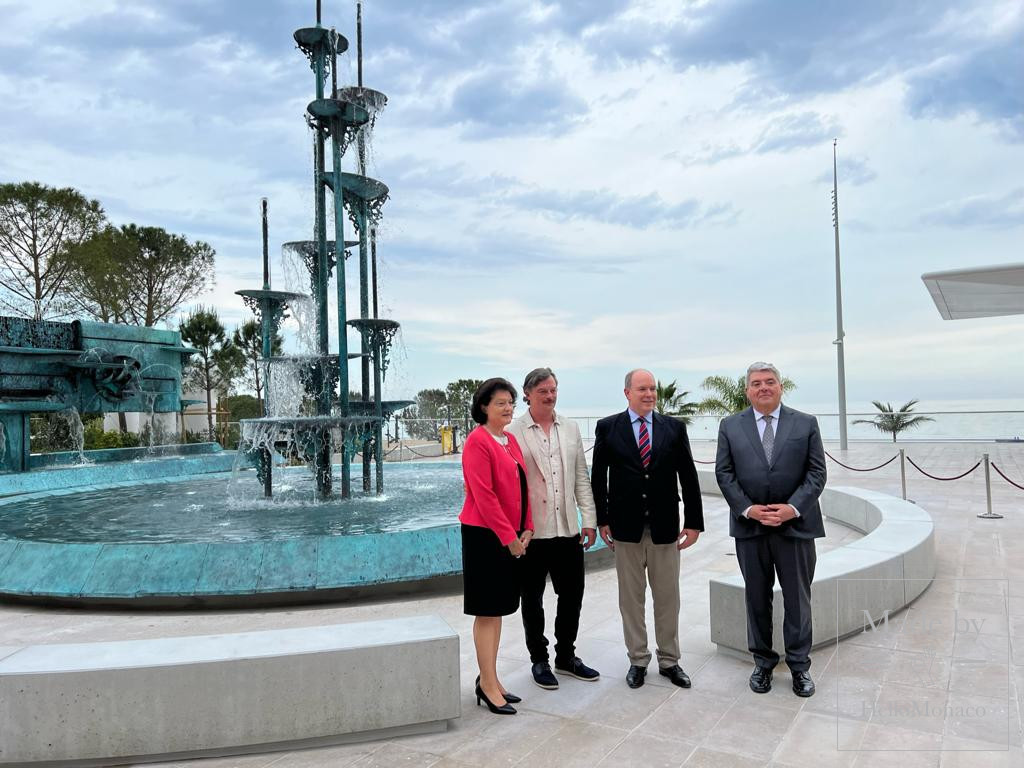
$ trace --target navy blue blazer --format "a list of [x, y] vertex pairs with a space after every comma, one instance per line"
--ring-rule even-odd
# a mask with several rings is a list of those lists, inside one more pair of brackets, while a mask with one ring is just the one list
[[[644, 469], [628, 413], [625, 411], [599, 420], [596, 426], [591, 481], [599, 526], [610, 525], [613, 538], [626, 542], [639, 543], [646, 523], [650, 528], [652, 541], [658, 545], [676, 541], [682, 528], [704, 530], [702, 503], [697, 476], [684, 424], [679, 420], [653, 412], [651, 462]], [[679, 508], [680, 500], [684, 506], [684, 525], [680, 525]]]

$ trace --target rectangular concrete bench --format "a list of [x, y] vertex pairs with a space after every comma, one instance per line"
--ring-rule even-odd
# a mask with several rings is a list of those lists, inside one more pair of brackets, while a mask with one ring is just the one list
[[0, 647], [0, 765], [99, 765], [288, 749], [446, 729], [448, 720], [460, 716], [458, 635], [438, 616], [230, 634], [95, 643]]

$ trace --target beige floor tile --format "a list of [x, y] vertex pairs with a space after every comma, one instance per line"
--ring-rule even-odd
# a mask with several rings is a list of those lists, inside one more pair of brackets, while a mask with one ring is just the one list
[[714, 750], [699, 746], [690, 756], [684, 764], [684, 768], [761, 768], [766, 765], [766, 760], [738, 755], [733, 753]]
[[963, 739], [947, 736], [943, 740], [943, 748], [940, 759], [940, 768], [1020, 768], [1024, 763], [1024, 754], [1019, 747], [1009, 747], [989, 742]]
[[882, 725], [887, 725], [935, 733], [942, 733], [945, 719], [948, 693], [943, 690], [917, 687], [887, 682], [882, 688], [871, 716], [871, 722]]
[[578, 719], [596, 725], [605, 725], [630, 730], [637, 727], [648, 718], [671, 697], [690, 695], [689, 691], [677, 690], [661, 686], [645, 685], [638, 689], [630, 689], [624, 685], [606, 690], [599, 696], [591, 700], [577, 715]]
[[972, 632], [958, 632], [955, 636], [955, 640], [951, 655], [957, 659], [977, 660], [1004, 663], [1008, 663], [1010, 659], [1010, 640], [1008, 636], [980, 634]]
[[494, 721], [447, 756], [457, 761], [484, 768], [511, 766], [517, 763], [540, 742], [552, 736], [566, 723], [565, 719], [523, 709], [513, 716], [490, 715]]
[[885, 675], [885, 681], [920, 687], [944, 689], [948, 688], [952, 663], [951, 658], [931, 653], [902, 651], [896, 650]]
[[281, 756], [272, 764], [276, 768], [318, 768], [322, 766], [330, 766], [349, 767], [387, 746], [386, 742], [363, 742], [355, 744], [350, 744], [291, 752]]
[[642, 732], [633, 732], [627, 737], [598, 764], [603, 768], [679, 768], [696, 747], [691, 743], [658, 738]]
[[352, 763], [352, 768], [428, 768], [438, 762], [440, 758], [438, 755], [414, 750], [395, 744], [385, 744], [382, 748]]
[[737, 701], [708, 735], [703, 746], [720, 751], [729, 751], [757, 758], [770, 759], [794, 722], [797, 712], [784, 708]]
[[773, 756], [774, 761], [792, 765], [814, 765], [820, 768], [844, 768], [852, 766], [858, 755], [857, 751], [867, 724], [865, 722], [801, 711]]
[[805, 700], [803, 710], [865, 721], [870, 719], [883, 684], [881, 680], [846, 676], [840, 677], [833, 674], [826, 674], [816, 681], [816, 692], [814, 696]]
[[858, 646], [848, 646], [844, 644], [840, 646], [828, 667], [828, 672], [845, 677], [856, 677], [880, 680], [885, 679], [894, 658], [899, 657], [906, 660], [908, 654], [885, 648]]
[[724, 696], [734, 697], [749, 691], [749, 677], [754, 665], [751, 661], [735, 657], [730, 654], [716, 653], [707, 660], [701, 667], [690, 675], [695, 689]]
[[941, 755], [942, 739], [941, 734], [918, 731], [892, 726], [885, 726], [870, 722], [865, 729], [854, 768], [934, 768], [939, 765]]
[[700, 743], [733, 705], [734, 698], [703, 691], [691, 690], [680, 692], [672, 696], [643, 723], [643, 732], [666, 738]]
[[949, 691], [996, 698], [1006, 699], [1010, 692], [1010, 665], [1005, 663], [959, 659], [952, 660]]
[[536, 748], [527, 751], [522, 760], [522, 764], [531, 768], [590, 768], [601, 761], [630, 735], [628, 731], [606, 726], [599, 726], [577, 721], [568, 721], [553, 735], [539, 744], [535, 740], [530, 740], [528, 746]]
[[950, 693], [947, 706], [947, 714], [944, 731], [945, 735], [961, 739], [981, 740], [1001, 744], [1010, 744], [1010, 728], [1011, 718], [1009, 702], [1005, 696], [1001, 698], [991, 698], [958, 693]]

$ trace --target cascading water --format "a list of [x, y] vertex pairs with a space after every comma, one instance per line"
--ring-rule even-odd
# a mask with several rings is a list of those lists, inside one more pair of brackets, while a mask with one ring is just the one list
[[[363, 491], [371, 491], [370, 464], [377, 463], [376, 493], [383, 493], [382, 423], [390, 414], [412, 403], [405, 401], [383, 401], [381, 392], [390, 347], [399, 323], [377, 318], [376, 244], [370, 241], [371, 230], [379, 221], [390, 190], [381, 182], [366, 176], [367, 148], [371, 127], [387, 100], [383, 93], [363, 87], [361, 59], [358, 86], [337, 88], [338, 56], [349, 47], [346, 39], [319, 25], [295, 31], [294, 39], [314, 70], [316, 98], [307, 106], [307, 123], [314, 133], [314, 239], [284, 243], [282, 262], [287, 292], [271, 290], [266, 205], [263, 209], [263, 289], [238, 292], [260, 317], [266, 386], [263, 418], [242, 420], [241, 451], [256, 457], [265, 497], [274, 495], [273, 473], [281, 463], [306, 462], [312, 470], [320, 497], [333, 495], [333, 462], [338, 455], [341, 469], [340, 495], [345, 499], [351, 495], [350, 465], [355, 454], [362, 454]], [[270, 356], [271, 344], [287, 312], [298, 322], [301, 355]], [[346, 290], [346, 254], [358, 246], [359, 308], [357, 319], [349, 320]], [[359, 398], [350, 399], [349, 358], [360, 360]], [[341, 172], [342, 154], [354, 143], [357, 149], [357, 174]], [[349, 354], [348, 328], [359, 330], [360, 351]], [[345, 241], [345, 217], [351, 220], [359, 240]], [[330, 298], [329, 284], [333, 273], [336, 284], [335, 299]], [[325, 97], [326, 75], [333, 75], [329, 96]], [[336, 333], [337, 353], [331, 354], [330, 339]], [[328, 241], [329, 211], [335, 239]], [[374, 260], [371, 278], [369, 256], [372, 249]], [[330, 171], [326, 149], [330, 145]]]

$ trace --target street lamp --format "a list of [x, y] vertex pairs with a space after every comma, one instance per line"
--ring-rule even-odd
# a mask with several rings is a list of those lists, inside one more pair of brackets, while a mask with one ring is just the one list
[[841, 276], [840, 261], [838, 200], [836, 148], [837, 139], [833, 141], [833, 159], [834, 185], [832, 197], [832, 205], [835, 251], [836, 310], [837, 316], [837, 331], [836, 338], [833, 342], [837, 349], [838, 387], [840, 443], [841, 450], [846, 451], [848, 447], [847, 436], [847, 418], [844, 349], [844, 340], [845, 334], [843, 329]]

